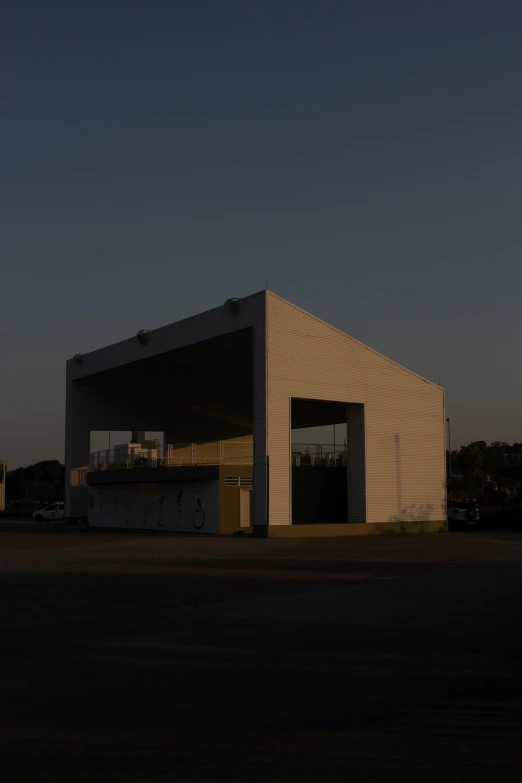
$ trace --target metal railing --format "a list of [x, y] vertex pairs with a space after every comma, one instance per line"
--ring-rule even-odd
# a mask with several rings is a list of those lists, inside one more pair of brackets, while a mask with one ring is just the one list
[[[220, 441], [211, 443], [196, 443], [166, 444], [158, 449], [130, 448], [126, 451], [123, 447], [95, 452], [90, 455], [89, 470], [129, 469], [141, 467], [165, 467], [219, 465], [253, 465], [253, 445], [251, 441]], [[347, 453], [345, 447], [337, 447], [331, 444], [309, 444], [293, 443], [291, 458], [292, 466], [347, 467]]]
[[347, 452], [345, 447], [337, 447], [332, 444], [308, 444], [294, 443], [292, 446], [292, 466], [297, 467], [305, 466], [318, 467], [347, 467]]
[[158, 449], [130, 448], [126, 450], [122, 447], [90, 453], [89, 464], [89, 470], [131, 469], [141, 467], [164, 467], [218, 465], [248, 465], [253, 463], [253, 451], [252, 442], [232, 441], [222, 441], [213, 443], [200, 443], [166, 444]]

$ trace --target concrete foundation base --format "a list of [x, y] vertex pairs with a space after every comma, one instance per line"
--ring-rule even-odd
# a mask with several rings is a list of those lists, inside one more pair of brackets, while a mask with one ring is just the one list
[[283, 525], [279, 526], [258, 526], [253, 531], [254, 537], [289, 538], [332, 537], [388, 534], [430, 534], [444, 532], [448, 530], [447, 520], [439, 521], [403, 521], [372, 524], [368, 523], [336, 524]]

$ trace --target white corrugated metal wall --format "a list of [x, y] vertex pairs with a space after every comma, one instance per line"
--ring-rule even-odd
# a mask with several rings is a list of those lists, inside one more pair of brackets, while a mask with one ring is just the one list
[[253, 346], [252, 356], [253, 360], [252, 376], [253, 390], [253, 415], [254, 431], [253, 435], [254, 471], [253, 525], [267, 525], [267, 451], [266, 428], [266, 396], [267, 392], [266, 379], [266, 298], [262, 294], [262, 307], [258, 307], [252, 318], [254, 324], [252, 332]]
[[419, 377], [272, 293], [267, 293], [267, 447], [270, 463], [269, 486], [269, 520], [271, 525], [291, 524], [290, 419], [290, 402], [292, 397], [318, 399], [364, 404], [366, 437], [366, 520], [371, 523], [406, 521], [437, 521], [445, 519], [445, 476], [444, 397], [442, 388]]

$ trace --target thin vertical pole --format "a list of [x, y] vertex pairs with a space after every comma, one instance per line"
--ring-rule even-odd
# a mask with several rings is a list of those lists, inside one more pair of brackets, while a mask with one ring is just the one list
[[448, 458], [449, 475], [451, 476], [452, 465], [451, 444], [450, 418], [448, 417], [446, 421], [448, 425], [448, 445], [449, 459]]

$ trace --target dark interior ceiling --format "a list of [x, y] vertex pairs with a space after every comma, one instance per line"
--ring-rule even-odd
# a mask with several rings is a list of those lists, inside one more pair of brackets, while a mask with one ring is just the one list
[[332, 402], [328, 401], [293, 398], [291, 405], [291, 423], [292, 429], [298, 429], [346, 423], [347, 419], [347, 404], [340, 402]]
[[[107, 370], [84, 378], [80, 383], [99, 391], [101, 396], [111, 400], [125, 399], [125, 404], [138, 411], [147, 408], [156, 412], [163, 411], [167, 420], [169, 411], [183, 412], [207, 421], [221, 422], [236, 428], [238, 435], [252, 432], [253, 424], [252, 367], [252, 330], [248, 328]], [[137, 424], [131, 423], [129, 429], [139, 428]]]
[[170, 385], [173, 391], [176, 387], [186, 389], [204, 387], [213, 393], [225, 387], [229, 393], [235, 388], [242, 393], [252, 387], [252, 329], [245, 329], [117, 367], [85, 378], [82, 382], [88, 385], [103, 388], [114, 386], [141, 386], [150, 388], [151, 384], [158, 387]]

